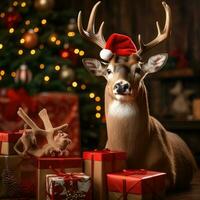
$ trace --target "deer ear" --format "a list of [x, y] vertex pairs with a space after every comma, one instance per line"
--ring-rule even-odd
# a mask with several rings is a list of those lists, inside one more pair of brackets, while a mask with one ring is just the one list
[[105, 76], [105, 68], [101, 63], [99, 60], [92, 58], [85, 58], [83, 59], [82, 60], [82, 61], [87, 70], [93, 74], [97, 76]]
[[153, 73], [158, 71], [165, 65], [168, 58], [168, 54], [166, 53], [162, 53], [164, 54], [158, 54], [151, 57], [150, 57], [148, 61], [143, 67], [144, 72], [149, 73]]

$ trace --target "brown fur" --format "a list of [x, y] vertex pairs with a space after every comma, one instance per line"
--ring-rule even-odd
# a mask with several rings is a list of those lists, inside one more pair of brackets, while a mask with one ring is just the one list
[[195, 161], [188, 147], [180, 137], [173, 133], [166, 131], [164, 127], [154, 118], [149, 115], [149, 111], [148, 106], [146, 89], [143, 83], [138, 92], [137, 97], [134, 102], [137, 110], [137, 114], [133, 117], [128, 119], [129, 118], [121, 119], [123, 118], [110, 117], [108, 114], [108, 107], [113, 100], [111, 96], [105, 91], [105, 109], [107, 121], [107, 125], [108, 139], [106, 147], [112, 150], [119, 150], [126, 151], [128, 155], [128, 168], [143, 168], [153, 170], [162, 171], [167, 173], [167, 178], [168, 187], [173, 188], [184, 188], [188, 186], [191, 180], [196, 169], [197, 169]]

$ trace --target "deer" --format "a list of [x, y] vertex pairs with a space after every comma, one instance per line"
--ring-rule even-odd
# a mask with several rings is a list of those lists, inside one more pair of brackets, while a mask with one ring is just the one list
[[[19, 138], [14, 147], [14, 149], [19, 155], [24, 156], [31, 155], [36, 157], [49, 156], [67, 156], [69, 155], [69, 151], [67, 150], [67, 146], [72, 142], [70, 138], [69, 140], [68, 134], [63, 131], [68, 127], [68, 124], [64, 124], [60, 126], [56, 127], [53, 127], [48, 115], [47, 110], [43, 109], [39, 112], [39, 116], [43, 122], [45, 129], [42, 129], [38, 127], [35, 123], [26, 113], [22, 108], [19, 108], [17, 113], [23, 120], [25, 122], [24, 129], [22, 132], [22, 136]], [[39, 135], [45, 138], [47, 143], [40, 147], [38, 144], [37, 137]], [[19, 148], [22, 143], [23, 147], [23, 149], [21, 152]], [[30, 129], [26, 129], [29, 125]]]
[[[133, 50], [128, 49], [129, 54], [125, 54], [122, 49], [120, 56], [117, 52], [108, 51], [106, 63], [104, 58], [101, 54], [103, 54], [102, 49], [99, 56], [104, 60], [92, 58], [83, 58], [82, 62], [88, 71], [97, 76], [101, 76], [105, 78], [107, 82], [105, 88], [105, 112], [107, 132], [107, 139], [106, 148], [115, 151], [123, 151], [127, 153], [127, 168], [144, 169], [166, 172], [166, 186], [169, 190], [178, 189], [184, 189], [188, 187], [196, 171], [197, 167], [195, 160], [189, 148], [183, 140], [176, 134], [166, 130], [158, 120], [150, 115], [146, 88], [144, 83], [144, 79], [147, 75], [159, 71], [165, 64], [168, 57], [167, 53], [158, 54], [150, 57], [147, 62], [144, 62], [144, 54], [167, 39], [171, 32], [171, 10], [166, 2], [162, 2], [166, 17], [164, 27], [162, 31], [157, 20], [156, 25], [158, 34], [153, 40], [148, 43], [144, 43], [140, 34], [138, 36], [138, 42], [139, 48], [135, 47], [130, 37], [128, 43], [132, 44]], [[83, 37], [105, 50], [109, 39], [106, 41], [103, 35], [104, 22], [102, 22], [97, 33], [95, 30], [95, 21], [97, 10], [101, 2], [99, 1], [94, 6], [91, 11], [86, 31], [83, 27], [82, 20], [82, 11], [78, 12], [77, 25], [79, 32]], [[122, 41], [129, 36], [120, 36]]]

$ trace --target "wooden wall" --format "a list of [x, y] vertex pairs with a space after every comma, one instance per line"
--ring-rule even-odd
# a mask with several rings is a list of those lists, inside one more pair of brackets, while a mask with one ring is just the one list
[[[97, 16], [99, 21], [104, 19], [106, 24], [105, 29], [105, 36], [109, 36], [111, 33], [115, 32], [127, 34], [132, 37], [137, 44], [137, 34], [140, 33], [142, 34], [142, 38], [147, 42], [151, 40], [156, 34], [156, 30], [155, 21], [158, 20], [163, 27], [165, 17], [163, 8], [160, 0], [102, 0], [102, 4], [100, 8]], [[162, 51], [179, 49], [185, 53], [190, 59], [194, 59], [200, 62], [200, 0], [166, 0], [172, 9], [173, 21], [173, 28], [171, 37], [168, 42], [166, 42], [157, 49], [162, 50]], [[74, 8], [78, 13], [78, 10], [82, 9], [84, 14], [84, 22], [86, 23], [90, 11], [92, 7], [97, 0], [60, 0], [65, 6], [67, 8]]]

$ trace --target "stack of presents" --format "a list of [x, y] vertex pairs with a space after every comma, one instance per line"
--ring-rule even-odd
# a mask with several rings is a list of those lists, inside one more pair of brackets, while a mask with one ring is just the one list
[[[165, 191], [165, 182], [166, 174], [158, 172], [141, 169], [127, 169], [126, 164], [127, 156], [125, 152], [112, 151], [108, 149], [100, 150], [87, 151], [80, 155], [77, 133], [77, 129], [68, 129], [68, 134], [62, 133], [60, 127], [56, 129], [50, 128], [51, 122], [47, 120], [47, 124], [44, 123], [45, 129], [40, 129], [40, 131], [30, 130], [36, 123], [37, 119], [28, 120], [29, 116], [22, 113], [28, 110], [20, 109], [17, 113], [29, 126], [18, 132], [10, 131], [0, 131], [0, 199], [5, 200], [30, 200], [34, 199], [41, 200], [127, 200], [156, 200], [163, 199]], [[59, 134], [70, 138], [64, 147], [59, 143], [59, 149], [49, 147], [48, 151], [41, 151], [42, 148], [46, 148], [51, 140], [47, 138], [47, 143], [39, 147], [41, 130], [45, 130], [48, 135], [54, 130], [54, 138]], [[78, 126], [78, 117], [75, 117], [74, 120], [67, 120], [69, 127]], [[52, 118], [51, 111], [47, 109], [50, 119]], [[32, 134], [31, 131], [35, 133], [36, 138], [31, 138]], [[30, 144], [25, 142], [24, 138], [29, 140]], [[39, 113], [40, 118], [43, 119], [41, 114], [44, 110]], [[72, 113], [79, 112], [75, 108]], [[43, 153], [38, 155], [38, 149]], [[70, 114], [69, 109], [66, 113]], [[71, 135], [76, 134], [75, 138]], [[27, 149], [25, 144], [28, 144]]]

